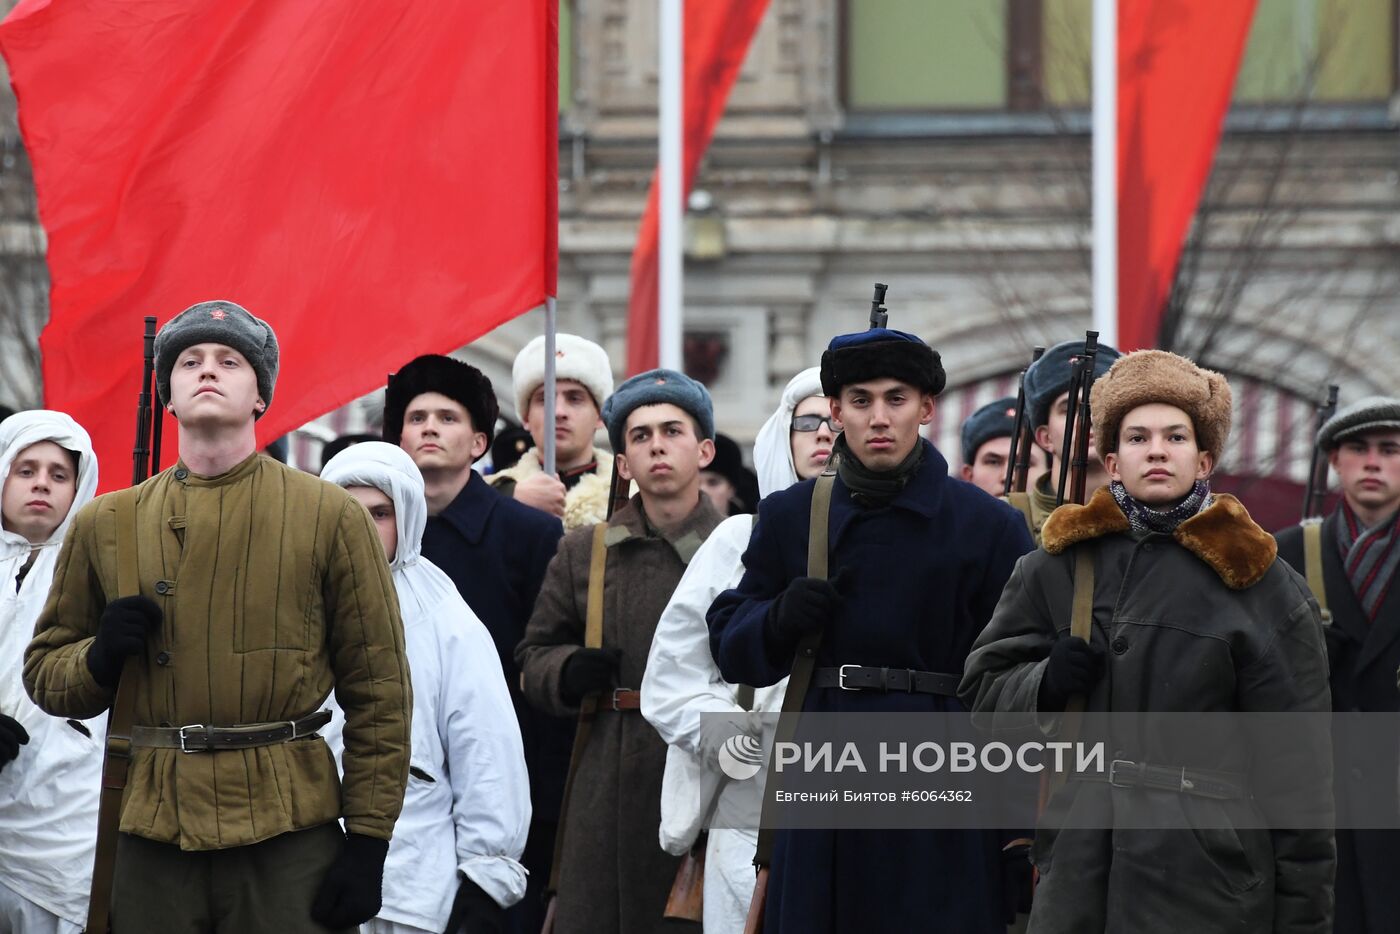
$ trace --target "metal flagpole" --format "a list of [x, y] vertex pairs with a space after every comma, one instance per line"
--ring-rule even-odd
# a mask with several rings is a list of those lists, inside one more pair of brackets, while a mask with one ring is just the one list
[[684, 0], [661, 0], [659, 22], [660, 99], [659, 106], [659, 283], [658, 358], [661, 367], [678, 370], [682, 367], [681, 350], [683, 288], [682, 224], [683, 180], [683, 22]]
[[1094, 0], [1092, 28], [1092, 319], [1102, 343], [1116, 347], [1118, 343], [1117, 168], [1117, 0]]
[[545, 305], [546, 313], [546, 324], [544, 350], [546, 356], [544, 372], [544, 421], [545, 429], [542, 455], [543, 470], [546, 475], [553, 477], [556, 473], [556, 443], [555, 430], [556, 408], [556, 361], [557, 301], [555, 296], [547, 296]]

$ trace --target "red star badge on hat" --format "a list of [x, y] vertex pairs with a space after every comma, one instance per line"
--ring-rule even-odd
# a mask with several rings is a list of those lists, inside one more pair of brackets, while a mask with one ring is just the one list
[[210, 311], [210, 315], [211, 319], [221, 321], [226, 319], [227, 313], [222, 309], [217, 309], [217, 308]]

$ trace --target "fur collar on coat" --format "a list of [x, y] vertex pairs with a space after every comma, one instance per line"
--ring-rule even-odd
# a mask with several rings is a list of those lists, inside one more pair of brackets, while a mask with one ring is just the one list
[[[1216, 494], [1210, 506], [1180, 524], [1172, 537], [1213, 569], [1228, 587], [1238, 590], [1248, 588], [1262, 579], [1275, 560], [1278, 548], [1274, 538], [1255, 523], [1238, 499], [1228, 494]], [[1051, 554], [1059, 554], [1077, 543], [1115, 533], [1129, 533], [1129, 522], [1106, 486], [1096, 491], [1086, 505], [1067, 504], [1056, 509], [1046, 521], [1042, 533], [1042, 546]]]
[[[614, 455], [594, 447], [593, 453], [598, 465], [596, 471], [583, 477], [566, 495], [563, 522], [566, 531], [603, 522], [606, 516], [613, 471]], [[491, 479], [494, 485], [495, 477], [506, 478], [518, 483], [525, 478], [543, 472], [537, 449], [533, 448], [524, 453], [515, 465], [494, 475]]]

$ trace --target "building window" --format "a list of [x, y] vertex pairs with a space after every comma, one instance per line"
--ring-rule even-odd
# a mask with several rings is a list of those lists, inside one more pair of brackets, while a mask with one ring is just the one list
[[[1089, 106], [1093, 0], [843, 0], [844, 98], [848, 112], [893, 113], [981, 111], [1032, 112]], [[1259, 0], [1235, 91], [1236, 104], [1257, 104], [1377, 102], [1387, 100], [1397, 87], [1396, 20], [1400, 0]]]
[[1387, 99], [1395, 88], [1395, 0], [1259, 0], [1235, 94], [1236, 103], [1343, 102], [1374, 101]]
[[845, 7], [845, 96], [848, 109], [875, 111], [1005, 109], [1008, 104], [1004, 61], [1007, 21], [1005, 0], [847, 0]]
[[559, 0], [558, 37], [559, 52], [558, 75], [558, 105], [561, 113], [567, 111], [572, 102], [574, 78], [574, 31], [573, 27], [574, 15], [572, 0]]

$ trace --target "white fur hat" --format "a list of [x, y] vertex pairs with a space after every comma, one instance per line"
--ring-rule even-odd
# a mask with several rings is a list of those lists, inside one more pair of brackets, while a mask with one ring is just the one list
[[[589, 390], [600, 412], [605, 401], [612, 393], [614, 384], [611, 365], [606, 353], [600, 345], [576, 335], [559, 332], [556, 336], [556, 380], [575, 380]], [[545, 373], [545, 336], [541, 335], [530, 341], [515, 358], [512, 370], [513, 390], [518, 416], [523, 423], [526, 418], [530, 398], [536, 388], [543, 384]]]

